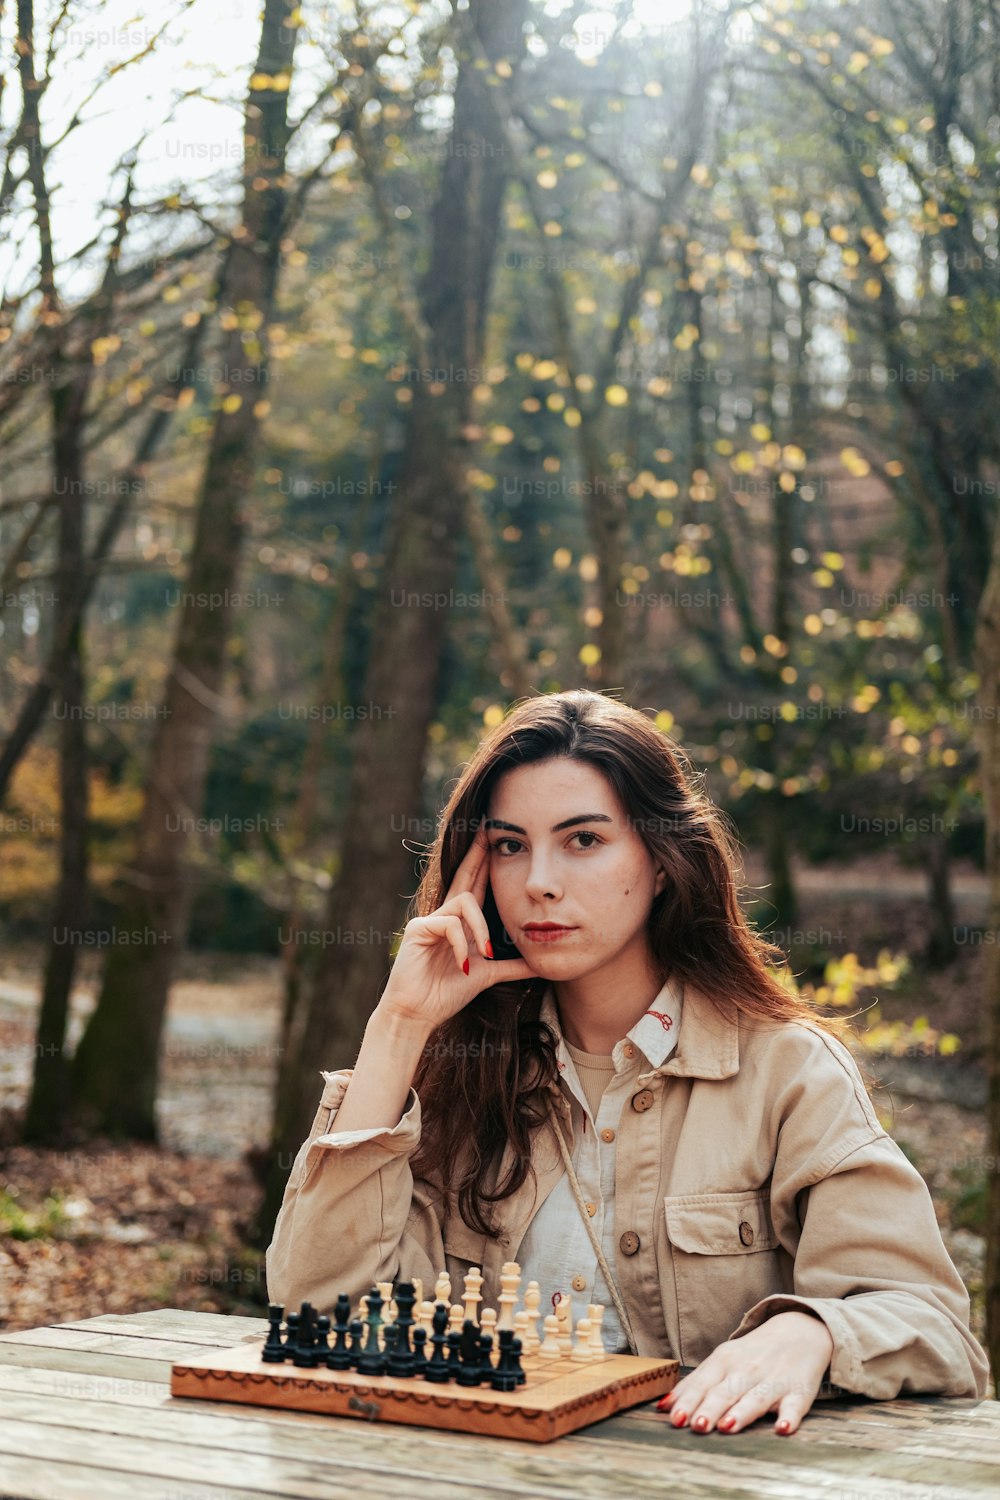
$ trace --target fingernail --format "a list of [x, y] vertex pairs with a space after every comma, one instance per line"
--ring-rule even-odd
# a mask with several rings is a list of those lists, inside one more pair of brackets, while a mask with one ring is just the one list
[[470, 963], [468, 957], [463, 961], [463, 971], [466, 976], [470, 973]]
[[494, 955], [493, 949], [491, 941], [487, 940], [486, 947], [486, 954], [489, 959], [493, 959]]
[[788, 1432], [791, 1423], [786, 1419], [782, 1419], [777, 1422], [776, 1427], [779, 1432]]
[[735, 1425], [736, 1419], [732, 1417], [727, 1417], [719, 1421], [718, 1426], [721, 1430], [727, 1430]]

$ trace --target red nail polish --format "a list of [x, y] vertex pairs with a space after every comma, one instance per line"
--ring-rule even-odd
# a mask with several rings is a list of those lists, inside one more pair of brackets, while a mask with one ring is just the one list
[[675, 1392], [668, 1392], [661, 1398], [659, 1403], [660, 1409], [664, 1409], [674, 1401], [675, 1397]]
[[719, 1421], [718, 1426], [721, 1430], [727, 1430], [734, 1426], [736, 1421], [735, 1417], [727, 1417]]
[[779, 1432], [787, 1432], [790, 1427], [790, 1422], [786, 1419], [782, 1419], [776, 1423], [776, 1427]]
[[494, 954], [492, 944], [490, 940], [487, 940], [486, 947], [486, 954], [489, 959], [494, 959]]
[[470, 971], [470, 963], [468, 957], [463, 961], [463, 971], [465, 975], [468, 975]]
[[694, 1426], [700, 1430], [706, 1430], [708, 1426], [708, 1421], [707, 1417], [700, 1415], [695, 1419]]
[[681, 1411], [673, 1413], [673, 1417], [678, 1426], [684, 1426], [688, 1419], [688, 1413]]

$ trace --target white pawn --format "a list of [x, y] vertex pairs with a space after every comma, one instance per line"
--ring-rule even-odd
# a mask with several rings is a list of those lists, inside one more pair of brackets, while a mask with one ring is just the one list
[[540, 1311], [541, 1297], [538, 1281], [533, 1280], [529, 1282], [524, 1296], [525, 1310], [525, 1316], [527, 1320], [527, 1332], [523, 1344], [525, 1354], [531, 1354], [538, 1350], [540, 1342], [537, 1326], [541, 1315]]
[[384, 1322], [395, 1322], [397, 1317], [397, 1308], [393, 1295], [393, 1282], [381, 1282], [376, 1284], [384, 1303], [381, 1315]]
[[427, 1300], [422, 1300], [417, 1307], [417, 1314], [416, 1325], [424, 1330], [429, 1341], [433, 1333], [433, 1324], [434, 1304]]
[[527, 1343], [528, 1325], [528, 1318], [527, 1314], [523, 1309], [515, 1313], [514, 1322], [514, 1326], [515, 1336], [520, 1340], [521, 1344], [522, 1354], [526, 1354], [529, 1352]]
[[590, 1304], [588, 1308], [588, 1315], [591, 1325], [590, 1345], [594, 1359], [603, 1359], [607, 1357], [602, 1334], [602, 1324], [605, 1310], [603, 1305]]
[[465, 1276], [463, 1296], [464, 1308], [464, 1319], [478, 1325], [479, 1319], [478, 1307], [482, 1301], [481, 1290], [483, 1283], [483, 1278], [479, 1267], [473, 1266]]
[[451, 1279], [447, 1272], [442, 1272], [436, 1281], [434, 1299], [435, 1303], [443, 1303], [450, 1308], [451, 1304], [451, 1294], [452, 1290]]
[[481, 1318], [481, 1335], [491, 1335], [492, 1340], [491, 1349], [496, 1352], [497, 1346], [496, 1336], [497, 1322], [497, 1314], [494, 1309], [486, 1307], [482, 1309]]
[[461, 1334], [464, 1320], [464, 1310], [461, 1304], [456, 1303], [451, 1306], [449, 1315], [448, 1332], [454, 1331]]
[[421, 1278], [412, 1278], [412, 1284], [414, 1291], [414, 1306], [418, 1308], [424, 1300], [423, 1289], [423, 1283]]
[[572, 1356], [572, 1311], [570, 1299], [563, 1297], [555, 1305], [555, 1316], [557, 1321], [560, 1352], [565, 1356]]
[[558, 1320], [555, 1314], [548, 1314], [544, 1320], [544, 1339], [538, 1351], [538, 1357], [547, 1360], [555, 1360], [561, 1357], [561, 1350], [558, 1337]]
[[595, 1357], [591, 1345], [591, 1338], [592, 1326], [589, 1318], [583, 1316], [576, 1325], [576, 1342], [573, 1353], [576, 1359], [587, 1362], [591, 1361]]

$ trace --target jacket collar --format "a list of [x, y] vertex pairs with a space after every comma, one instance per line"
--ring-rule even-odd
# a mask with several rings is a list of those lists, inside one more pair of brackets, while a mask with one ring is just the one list
[[[649, 1070], [640, 1074], [641, 1080], [653, 1076], [674, 1076], [721, 1080], [734, 1075], [739, 1070], [739, 1037], [737, 1016], [727, 1016], [711, 998], [689, 983], [667, 981], [646, 1013], [628, 1033], [650, 1064]], [[549, 985], [543, 996], [540, 1018], [550, 1025], [561, 1043], [562, 1037], [552, 989]], [[670, 1019], [671, 1027], [665, 1027], [659, 1016]]]

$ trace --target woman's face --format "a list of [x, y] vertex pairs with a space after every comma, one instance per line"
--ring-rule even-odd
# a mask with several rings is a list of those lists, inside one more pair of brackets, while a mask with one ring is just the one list
[[[487, 809], [487, 835], [490, 845], [490, 882], [502, 922], [527, 963], [543, 977], [569, 981], [617, 960], [632, 946], [647, 947], [646, 926], [651, 905], [666, 880], [604, 775], [588, 763], [562, 756], [507, 771], [496, 782]], [[547, 937], [531, 925], [545, 922], [569, 929]]]

